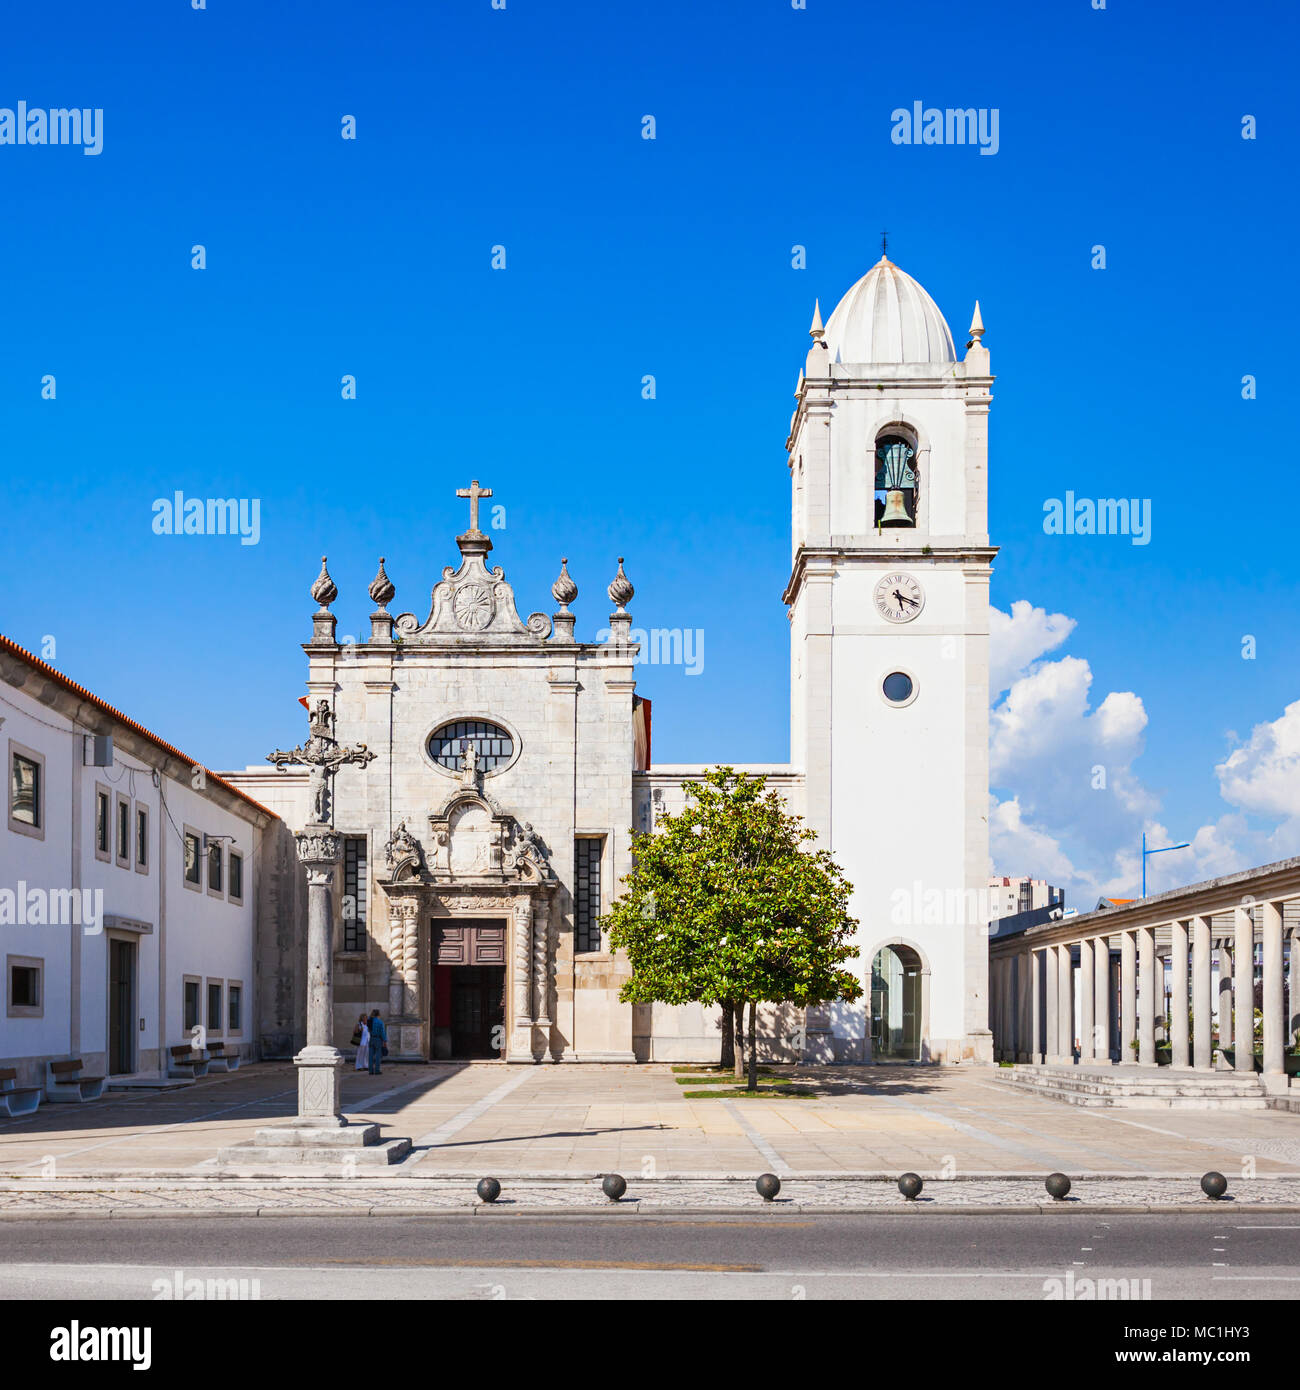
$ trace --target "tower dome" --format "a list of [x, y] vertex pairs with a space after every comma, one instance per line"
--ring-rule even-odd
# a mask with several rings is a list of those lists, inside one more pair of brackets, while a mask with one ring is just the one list
[[825, 326], [825, 338], [832, 360], [848, 363], [895, 364], [943, 364], [956, 362], [953, 338], [941, 311], [923, 287], [884, 256], [844, 295]]

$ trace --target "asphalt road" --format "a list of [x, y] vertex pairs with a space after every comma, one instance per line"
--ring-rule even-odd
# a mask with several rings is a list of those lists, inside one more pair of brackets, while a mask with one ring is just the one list
[[244, 1281], [242, 1295], [263, 1299], [421, 1299], [962, 1299], [1124, 1298], [1246, 1300], [1295, 1298], [1300, 1292], [1300, 1216], [1238, 1216], [1227, 1207], [1201, 1215], [1063, 1216], [851, 1215], [683, 1218], [606, 1215], [578, 1217], [446, 1217], [125, 1219], [0, 1222], [0, 1299], [151, 1299], [202, 1289], [208, 1297], [239, 1296], [240, 1285], [208, 1286], [207, 1281]]

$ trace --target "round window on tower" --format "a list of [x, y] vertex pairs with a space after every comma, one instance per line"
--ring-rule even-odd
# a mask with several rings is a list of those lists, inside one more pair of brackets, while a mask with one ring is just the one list
[[882, 682], [881, 693], [887, 703], [894, 706], [908, 705], [916, 698], [917, 690], [916, 682], [910, 674], [903, 671], [894, 671], [887, 675]]
[[485, 720], [464, 719], [444, 723], [429, 736], [427, 747], [429, 757], [440, 768], [453, 773], [462, 770], [466, 750], [472, 748], [476, 756], [474, 765], [485, 773], [503, 769], [513, 760], [516, 748], [515, 740], [507, 729]]

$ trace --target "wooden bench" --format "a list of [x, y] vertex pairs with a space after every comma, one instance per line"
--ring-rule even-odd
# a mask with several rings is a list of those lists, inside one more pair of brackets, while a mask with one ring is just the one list
[[167, 1077], [194, 1080], [207, 1074], [209, 1064], [207, 1051], [195, 1051], [190, 1042], [169, 1048], [170, 1060]]
[[51, 1103], [66, 1102], [78, 1103], [96, 1100], [104, 1095], [106, 1081], [104, 1077], [91, 1077], [82, 1075], [83, 1063], [79, 1058], [48, 1062], [48, 1081], [45, 1098]]
[[43, 1094], [39, 1087], [21, 1088], [16, 1085], [18, 1073], [15, 1069], [2, 1069], [0, 1073], [0, 1110], [11, 1118], [36, 1112]]
[[209, 1043], [208, 1048], [208, 1066], [210, 1070], [220, 1070], [230, 1072], [238, 1069], [241, 1059], [237, 1050], [226, 1052], [226, 1045], [221, 1041]]

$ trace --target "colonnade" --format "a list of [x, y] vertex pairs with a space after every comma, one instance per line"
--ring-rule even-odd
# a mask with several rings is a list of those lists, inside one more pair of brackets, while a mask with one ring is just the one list
[[[1262, 981], [1262, 1071], [1267, 1079], [1285, 1075], [1284, 1054], [1300, 1024], [1296, 973], [1300, 960], [1295, 934], [1300, 928], [1300, 892], [1257, 900], [1246, 894], [1227, 910], [1216, 910], [1212, 884], [1044, 925], [990, 941], [990, 1021], [997, 1059], [1060, 1065], [1151, 1064], [1166, 1060], [1174, 1067], [1206, 1071], [1228, 1065], [1222, 1050], [1231, 1050], [1234, 1069], [1252, 1072], [1255, 1064], [1255, 1003], [1257, 975]], [[1204, 894], [1206, 911], [1166, 916], [1182, 897], [1194, 908], [1196, 894]], [[1213, 1052], [1212, 1019], [1217, 1025], [1218, 1056]]]

